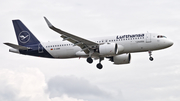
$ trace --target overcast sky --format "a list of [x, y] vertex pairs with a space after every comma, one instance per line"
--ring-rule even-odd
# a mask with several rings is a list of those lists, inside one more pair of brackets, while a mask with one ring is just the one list
[[[180, 0], [0, 0], [0, 62], [0, 100], [3, 101], [179, 101], [180, 99], [180, 59], [179, 54], [180, 50], [179, 46], [180, 46]], [[166, 36], [174, 42], [174, 46], [163, 50], [153, 51], [154, 62], [149, 61], [149, 56], [147, 52], [139, 53], [133, 53], [132, 56], [131, 64], [125, 65], [113, 65], [113, 63], [107, 60], [102, 61], [104, 68], [100, 70], [96, 68], [97, 60], [92, 64], [88, 64], [85, 59], [48, 59], [21, 55], [8, 52], [9, 48], [2, 43], [9, 42], [17, 44], [17, 42], [12, 22], [13, 19], [20, 19], [41, 42], [54, 41], [62, 41], [59, 34], [49, 29], [42, 16], [46, 16], [55, 26], [78, 36], [85, 38], [97, 37], [115, 35], [119, 35], [150, 32], [151, 33], [158, 33]]]

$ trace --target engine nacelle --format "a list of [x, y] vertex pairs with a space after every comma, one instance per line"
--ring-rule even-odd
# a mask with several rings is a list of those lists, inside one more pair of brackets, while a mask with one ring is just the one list
[[125, 48], [121, 45], [118, 45], [118, 54], [119, 54], [123, 53], [124, 49]]
[[115, 43], [106, 43], [104, 44], [99, 46], [99, 51], [100, 55], [108, 55], [106, 56], [110, 55], [114, 55], [118, 54], [118, 45]]
[[126, 64], [130, 63], [131, 58], [131, 54], [129, 53], [127, 54], [123, 54], [111, 57], [110, 60], [111, 61], [115, 63], [113, 64]]

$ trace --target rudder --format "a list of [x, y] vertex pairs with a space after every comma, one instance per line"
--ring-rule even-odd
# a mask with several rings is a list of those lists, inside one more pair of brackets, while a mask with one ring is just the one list
[[26, 46], [35, 44], [39, 44], [40, 42], [39, 41], [31, 32], [20, 20], [13, 20], [13, 22], [12, 20], [13, 24], [16, 35], [18, 42], [18, 44], [22, 46]]

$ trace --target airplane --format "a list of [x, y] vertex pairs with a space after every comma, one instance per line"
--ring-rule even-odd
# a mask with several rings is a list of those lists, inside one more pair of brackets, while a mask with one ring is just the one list
[[153, 51], [167, 48], [173, 45], [173, 42], [169, 39], [166, 36], [147, 32], [148, 33], [132, 34], [117, 35], [105, 37], [93, 38], [86, 39], [64, 31], [53, 26], [45, 16], [44, 18], [49, 28], [56, 32], [60, 34], [63, 40], [64, 41], [56, 42], [40, 42], [23, 23], [19, 20], [12, 20], [17, 39], [18, 43], [18, 45], [10, 43], [3, 43], [8, 46], [13, 47], [8, 51], [15, 53], [40, 57], [51, 58], [63, 59], [72, 58], [86, 58], [87, 63], [93, 63], [93, 59], [95, 60], [99, 60], [99, 63], [96, 65], [98, 69], [102, 69], [103, 67], [102, 63], [100, 62], [106, 58], [110, 60], [112, 62], [117, 65], [124, 64], [129, 64], [131, 60], [131, 53], [140, 52], [148, 52], [149, 54], [149, 60], [153, 62], [152, 51]]

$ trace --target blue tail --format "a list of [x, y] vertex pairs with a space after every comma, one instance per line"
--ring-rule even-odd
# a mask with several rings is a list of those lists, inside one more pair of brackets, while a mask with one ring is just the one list
[[22, 46], [27, 46], [41, 43], [39, 41], [30, 31], [20, 20], [14, 20], [11, 22], [13, 22], [15, 33], [16, 31], [16, 35], [18, 42], [18, 44]]

